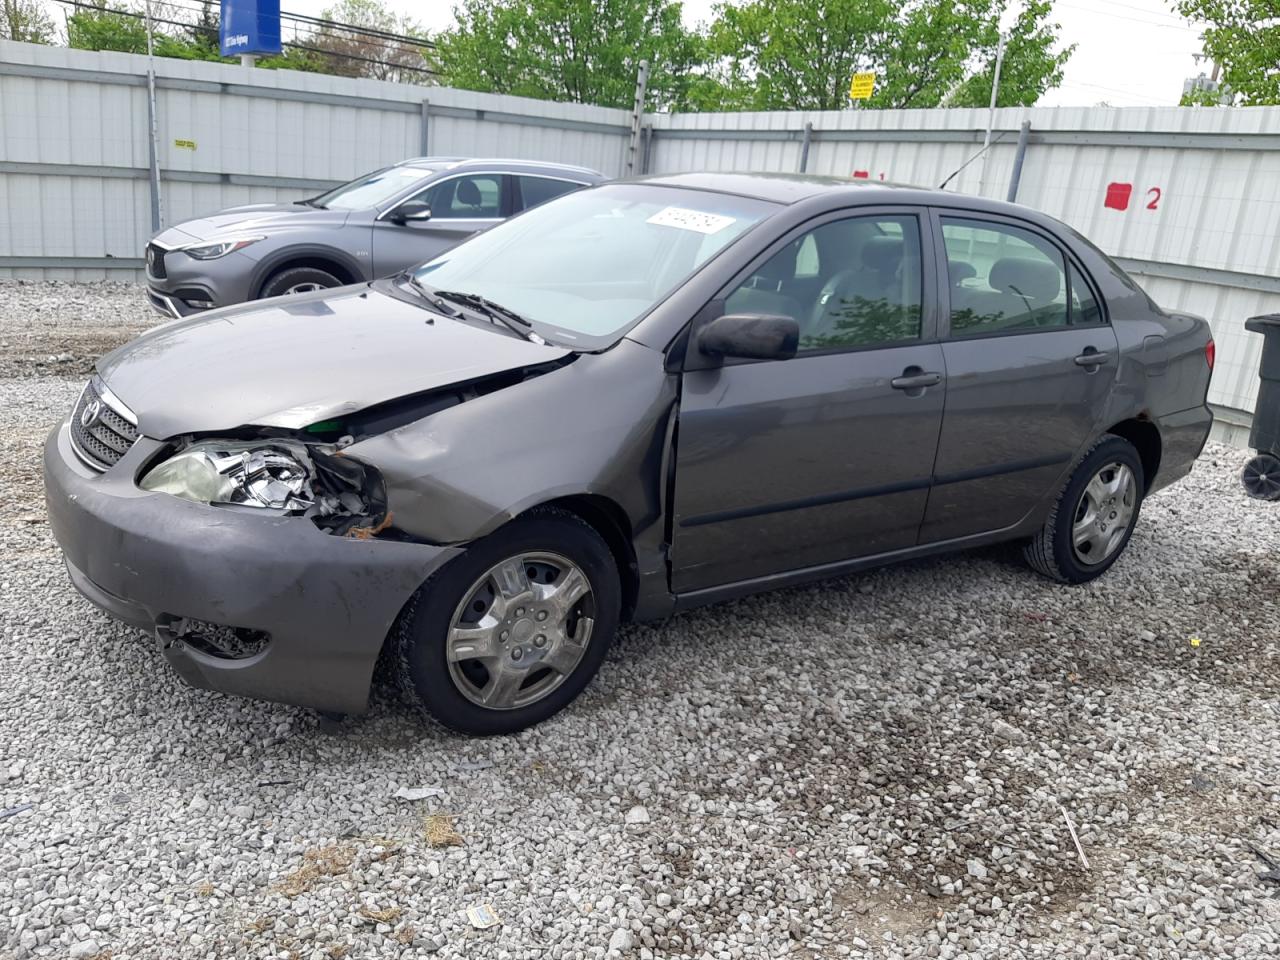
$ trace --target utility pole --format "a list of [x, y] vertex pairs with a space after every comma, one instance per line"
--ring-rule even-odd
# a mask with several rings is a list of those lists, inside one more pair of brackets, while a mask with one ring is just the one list
[[631, 120], [631, 132], [625, 168], [626, 175], [631, 176], [637, 174], [637, 161], [639, 157], [641, 144], [640, 142], [647, 84], [650, 67], [648, 60], [641, 60], [638, 67], [635, 96]]
[[156, 84], [152, 14], [152, 0], [146, 0], [146, 29], [148, 62], [147, 75], [147, 84], [150, 162], [149, 175], [151, 194], [151, 224], [153, 232], [159, 232], [163, 222], [159, 164], [158, 122], [156, 98]]
[[1005, 39], [1003, 31], [999, 34], [991, 92], [988, 119], [983, 144], [983, 162], [981, 170], [979, 189], [980, 196], [985, 193], [990, 146], [1004, 52]]

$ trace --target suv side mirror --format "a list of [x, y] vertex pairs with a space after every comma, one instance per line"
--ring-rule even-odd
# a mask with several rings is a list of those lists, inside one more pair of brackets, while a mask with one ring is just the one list
[[799, 326], [796, 320], [788, 316], [748, 314], [732, 314], [719, 317], [704, 325], [697, 333], [696, 346], [701, 353], [716, 357], [733, 357], [750, 359], [783, 360], [793, 358], [798, 350]]
[[391, 221], [400, 224], [412, 221], [417, 222], [429, 220], [431, 216], [431, 208], [427, 202], [410, 200], [403, 203], [394, 209], [388, 217]]

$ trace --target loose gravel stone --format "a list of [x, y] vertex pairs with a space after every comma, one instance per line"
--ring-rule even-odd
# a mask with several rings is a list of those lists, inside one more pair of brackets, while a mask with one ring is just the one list
[[[151, 639], [110, 620], [72, 590], [44, 515], [39, 446], [82, 388], [90, 356], [152, 323], [140, 290], [128, 286], [0, 283], [0, 490], [0, 810], [33, 805], [0, 821], [0, 958], [235, 958], [674, 958], [1139, 958], [1262, 957], [1280, 954], [1280, 900], [1253, 848], [1280, 858], [1280, 507], [1248, 500], [1236, 479], [1248, 453], [1211, 444], [1189, 478], [1149, 499], [1128, 552], [1099, 582], [1072, 589], [1037, 578], [1005, 547], [949, 556], [710, 607], [655, 625], [624, 628], [596, 681], [565, 714], [517, 736], [475, 742], [422, 725], [382, 686], [367, 716], [325, 726], [312, 712], [189, 689], [169, 671]], [[423, 818], [447, 814], [464, 844], [434, 850], [423, 839]], [[393, 796], [402, 784], [440, 784], [446, 794], [409, 805]], [[465, 909], [488, 902], [502, 923], [473, 930]], [[1092, 867], [1084, 870], [1061, 813], [1067, 810]], [[64, 364], [37, 362], [42, 354], [84, 357]]]

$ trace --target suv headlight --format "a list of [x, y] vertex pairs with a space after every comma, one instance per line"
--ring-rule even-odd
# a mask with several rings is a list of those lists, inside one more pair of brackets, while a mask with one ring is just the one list
[[306, 510], [315, 504], [311, 470], [284, 446], [264, 441], [223, 441], [211, 440], [194, 443], [150, 470], [139, 483], [142, 489], [169, 494], [199, 503], [232, 504], [281, 510]]
[[195, 259], [202, 260], [210, 260], [219, 258], [264, 239], [264, 235], [250, 237], [233, 237], [217, 241], [203, 242], [176, 248], [178, 250]]

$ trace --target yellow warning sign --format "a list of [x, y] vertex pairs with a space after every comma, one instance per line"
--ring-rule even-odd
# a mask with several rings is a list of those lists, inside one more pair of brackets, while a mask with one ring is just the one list
[[852, 100], [864, 100], [872, 97], [875, 81], [875, 75], [872, 71], [862, 73], [855, 73], [852, 77], [849, 95]]

